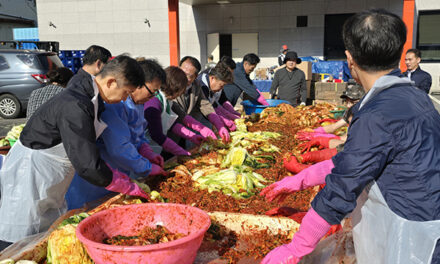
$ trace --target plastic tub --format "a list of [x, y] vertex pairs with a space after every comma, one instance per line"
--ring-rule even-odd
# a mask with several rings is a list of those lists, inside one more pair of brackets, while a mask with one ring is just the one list
[[8, 139], [9, 143], [11, 147], [16, 143], [17, 139]]
[[344, 106], [339, 106], [338, 105], [337, 110], [332, 110], [329, 112], [333, 113], [334, 119], [338, 119], [343, 116], [345, 112], [348, 109]]
[[259, 104], [253, 104], [251, 101], [247, 100], [243, 101], [241, 104], [243, 105], [246, 115], [250, 115], [253, 113], [261, 113], [265, 108], [270, 107], [275, 107], [283, 103], [290, 104], [290, 102], [285, 100], [267, 99], [269, 100], [266, 100], [269, 104], [270, 105], [266, 106]]
[[[163, 264], [188, 264], [193, 263], [204, 236], [211, 223], [210, 217], [203, 211], [197, 208], [185, 205], [178, 204], [150, 203], [140, 204], [123, 206], [103, 211], [92, 215], [81, 222], [78, 226], [76, 232], [77, 237], [84, 245], [88, 253], [96, 264], [135, 264], [140, 263]], [[178, 233], [189, 234], [187, 236], [170, 242], [144, 246], [120, 246], [108, 245], [101, 243], [105, 238], [120, 235], [130, 236], [138, 234], [143, 227], [148, 226], [153, 227], [158, 224], [163, 225], [172, 232]]]

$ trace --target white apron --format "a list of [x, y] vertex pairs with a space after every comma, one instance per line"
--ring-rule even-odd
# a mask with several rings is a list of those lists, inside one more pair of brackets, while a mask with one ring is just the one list
[[[162, 105], [161, 121], [162, 127], [162, 131], [164, 135], [167, 135], [168, 131], [172, 126], [179, 116], [172, 111], [169, 101], [166, 98], [165, 94], [160, 90], [159, 89], [159, 93], [157, 96]], [[160, 154], [162, 151], [162, 146], [157, 143], [153, 140], [152, 140], [149, 132], [147, 130], [146, 137], [150, 143], [150, 145], [152, 149], [155, 153]]]
[[[0, 204], [0, 240], [11, 242], [15, 242], [27, 236], [41, 232], [46, 231], [55, 220], [67, 211], [67, 205], [64, 198], [65, 195], [74, 175], [74, 169], [66, 153], [62, 143], [48, 149], [35, 150], [26, 147], [18, 140], [14, 145], [6, 157], [4, 165], [0, 171], [1, 199]], [[98, 102], [97, 97], [98, 93], [98, 89], [94, 81], [95, 97], [91, 100], [94, 104], [95, 116], [94, 124], [97, 138], [106, 127], [105, 123], [97, 121]]]
[[388, 206], [376, 182], [364, 190], [357, 200], [358, 204], [352, 214], [353, 228], [353, 237], [357, 262], [359, 264], [399, 264], [403, 263], [426, 264], [431, 263], [432, 256], [438, 239], [440, 238], [440, 220], [430, 221], [411, 221], [403, 218], [394, 213]]
[[[440, 220], [430, 221], [411, 221], [403, 218], [393, 212], [388, 206], [376, 182], [374, 182], [366, 187], [357, 200], [357, 206], [353, 212], [352, 216], [353, 226], [353, 237], [357, 261], [358, 264], [398, 264], [403, 263], [426, 264], [430, 263], [434, 252], [437, 241], [440, 237]], [[362, 108], [369, 100], [382, 91], [400, 83], [413, 84], [409, 79], [392, 76], [383, 76], [377, 80], [373, 87], [365, 96], [359, 108]]]

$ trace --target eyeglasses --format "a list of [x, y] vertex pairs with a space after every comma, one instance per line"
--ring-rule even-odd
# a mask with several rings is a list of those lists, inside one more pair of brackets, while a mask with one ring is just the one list
[[144, 84], [144, 86], [147, 90], [152, 96], [156, 96], [158, 93], [158, 91], [153, 92], [149, 89], [147, 85]]

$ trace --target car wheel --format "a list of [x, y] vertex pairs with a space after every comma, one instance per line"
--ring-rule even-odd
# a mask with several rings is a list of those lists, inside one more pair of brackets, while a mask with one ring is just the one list
[[21, 112], [21, 106], [17, 98], [14, 96], [10, 94], [5, 94], [0, 96], [0, 116], [3, 118], [8, 119], [12, 119], [18, 117]]

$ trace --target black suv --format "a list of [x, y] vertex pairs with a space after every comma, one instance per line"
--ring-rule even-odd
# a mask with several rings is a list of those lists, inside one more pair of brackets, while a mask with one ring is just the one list
[[46, 85], [47, 79], [45, 74], [50, 70], [64, 66], [59, 58], [57, 53], [37, 50], [24, 50], [10, 49], [6, 50], [0, 49], [0, 117], [7, 119], [17, 118], [23, 112], [25, 112], [30, 95], [32, 91]]

